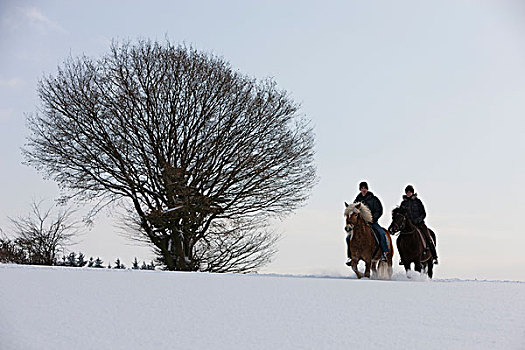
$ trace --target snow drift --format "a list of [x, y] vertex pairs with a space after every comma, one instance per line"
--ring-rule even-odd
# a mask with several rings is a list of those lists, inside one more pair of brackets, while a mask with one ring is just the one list
[[403, 275], [395, 275], [395, 281], [359, 280], [339, 277], [217, 274], [150, 271], [39, 267], [0, 265], [0, 349], [205, 349], [468, 349], [525, 349], [525, 282], [441, 280], [428, 281], [424, 278], [409, 280]]

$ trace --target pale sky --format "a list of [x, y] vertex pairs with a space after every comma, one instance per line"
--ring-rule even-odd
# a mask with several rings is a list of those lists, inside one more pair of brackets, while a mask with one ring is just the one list
[[[344, 201], [352, 201], [358, 193], [358, 183], [365, 179], [386, 210], [379, 222], [384, 226], [390, 225], [390, 210], [400, 203], [405, 185], [412, 183], [427, 209], [427, 225], [436, 231], [440, 264], [435, 270], [435, 278], [504, 279], [525, 280], [525, 240], [522, 215], [525, 208], [525, 117], [525, 4], [520, 1], [443, 1], [430, 3], [418, 1], [189, 1], [1, 1], [0, 13], [0, 228], [8, 232], [8, 217], [27, 213], [32, 199], [46, 198], [51, 201], [58, 196], [58, 187], [24, 164], [20, 150], [26, 138], [25, 115], [37, 109], [36, 83], [45, 74], [55, 74], [57, 66], [70, 55], [97, 57], [108, 51], [112, 39], [148, 38], [188, 44], [223, 57], [242, 73], [258, 78], [273, 77], [280, 87], [289, 91], [315, 126], [319, 182], [306, 206], [274, 226], [284, 234], [273, 262], [261, 272], [308, 274], [353, 275], [345, 263]], [[148, 249], [124, 238], [105, 212], [72, 249], [113, 262], [117, 256], [129, 266], [135, 255], [140, 260], [153, 258]]]

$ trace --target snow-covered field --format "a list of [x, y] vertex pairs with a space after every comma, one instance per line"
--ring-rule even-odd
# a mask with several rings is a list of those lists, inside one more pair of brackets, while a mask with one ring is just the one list
[[425, 280], [416, 276], [411, 281], [399, 273], [392, 281], [360, 280], [326, 276], [298, 276], [213, 274], [149, 271], [37, 267], [9, 265], [0, 265], [0, 350], [61, 349], [403, 349], [525, 349], [525, 283], [508, 281]]

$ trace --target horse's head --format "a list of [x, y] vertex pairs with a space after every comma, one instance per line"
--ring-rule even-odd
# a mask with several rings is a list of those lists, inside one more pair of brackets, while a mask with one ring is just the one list
[[370, 211], [366, 205], [361, 203], [353, 203], [349, 205], [345, 201], [345, 209], [344, 213], [346, 220], [345, 232], [350, 233], [357, 224], [360, 215], [364, 221], [368, 222], [372, 222], [372, 215]]
[[393, 234], [397, 232], [401, 231], [406, 227], [408, 219], [407, 212], [406, 208], [396, 207], [392, 212], [392, 222], [388, 229], [388, 231], [392, 233]]
[[349, 233], [353, 230], [353, 228], [357, 223], [357, 216], [359, 212], [359, 211], [355, 206], [355, 204], [349, 204], [345, 202], [345, 209], [344, 214], [346, 221], [345, 230], [348, 234]]

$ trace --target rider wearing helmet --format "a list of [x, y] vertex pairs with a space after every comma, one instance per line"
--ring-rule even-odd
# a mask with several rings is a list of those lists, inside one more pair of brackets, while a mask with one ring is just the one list
[[379, 224], [378, 225], [378, 220], [381, 216], [383, 212], [383, 208], [380, 201], [372, 192], [368, 191], [368, 184], [365, 182], [361, 182], [359, 185], [360, 192], [355, 199], [353, 203], [364, 203], [370, 210], [374, 221], [370, 224], [375, 231], [380, 233], [380, 245], [382, 252], [381, 261], [387, 261], [386, 255], [389, 251], [387, 241], [386, 234]]
[[401, 208], [406, 208], [408, 217], [414, 225], [415, 225], [420, 229], [424, 236], [428, 247], [430, 250], [434, 260], [433, 263], [437, 265], [438, 263], [438, 259], [436, 249], [433, 241], [430, 235], [428, 228], [423, 220], [426, 218], [426, 212], [422, 202], [417, 196], [412, 185], [408, 185], [405, 189], [405, 195], [403, 195], [403, 199], [400, 205]]

